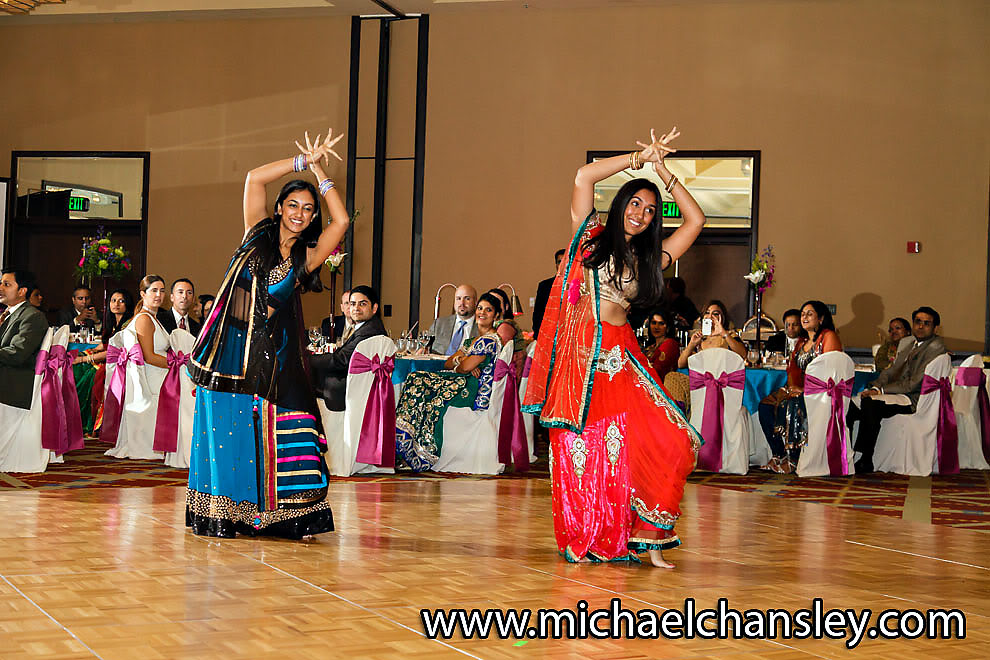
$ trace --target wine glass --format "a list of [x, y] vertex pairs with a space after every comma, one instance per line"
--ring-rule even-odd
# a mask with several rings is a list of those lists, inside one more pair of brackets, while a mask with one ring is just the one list
[[308, 329], [308, 336], [310, 344], [315, 352], [318, 348], [322, 334], [321, 329], [315, 326]]
[[760, 353], [754, 347], [748, 349], [747, 356], [747, 360], [749, 365], [754, 367], [759, 365], [760, 359]]

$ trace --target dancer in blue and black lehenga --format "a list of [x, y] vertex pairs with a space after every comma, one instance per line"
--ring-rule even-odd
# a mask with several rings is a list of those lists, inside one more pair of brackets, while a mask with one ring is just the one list
[[[237, 533], [297, 538], [333, 530], [332, 512], [326, 499], [328, 471], [322, 455], [327, 449], [304, 358], [300, 292], [322, 290], [318, 270], [345, 234], [350, 219], [334, 185], [320, 166], [320, 159], [339, 158], [328, 133], [326, 140], [299, 146], [302, 155], [262, 165], [247, 174], [244, 196], [245, 238], [234, 254], [194, 348], [188, 370], [197, 386], [185, 523], [198, 535], [232, 537]], [[265, 185], [285, 176], [308, 169], [316, 176], [320, 192], [309, 182], [294, 179], [284, 186], [275, 201], [273, 214], [268, 217]], [[325, 199], [332, 219], [325, 229], [322, 225], [319, 194]]]

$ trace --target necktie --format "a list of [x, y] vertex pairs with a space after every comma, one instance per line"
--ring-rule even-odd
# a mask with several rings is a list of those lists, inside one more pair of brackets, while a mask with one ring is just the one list
[[8, 308], [6, 311], [5, 309], [1, 315], [0, 313], [0, 328], [4, 324], [10, 315], [10, 312]]
[[185, 330], [187, 329], [186, 324], [185, 317], [180, 317], [180, 319], [178, 327], [180, 329]]
[[349, 339], [353, 333], [355, 326], [351, 325], [345, 329], [344, 333], [341, 339], [341, 344], [346, 343]]
[[458, 319], [456, 327], [446, 351], [446, 355], [452, 355], [460, 348], [464, 338], [464, 328], [466, 324], [466, 321]]

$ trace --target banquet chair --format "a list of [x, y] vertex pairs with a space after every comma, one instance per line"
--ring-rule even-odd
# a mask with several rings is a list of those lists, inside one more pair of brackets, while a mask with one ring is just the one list
[[[345, 396], [345, 411], [329, 411], [322, 398], [316, 398], [327, 442], [326, 461], [331, 475], [348, 476], [356, 474], [394, 473], [395, 447], [395, 401], [393, 385], [391, 381], [391, 361], [396, 351], [396, 344], [390, 337], [384, 335], [367, 338], [358, 343], [351, 357]], [[374, 396], [379, 396], [379, 409], [372, 408], [371, 413], [380, 409], [379, 416], [368, 418], [369, 432], [384, 439], [378, 464], [358, 462], [362, 429]], [[376, 449], [370, 445], [364, 448], [372, 454]], [[393, 393], [391, 397], [386, 396], [386, 390]]]
[[[181, 353], [182, 359], [177, 359], [174, 367], [178, 372], [178, 382], [179, 388], [176, 452], [165, 452], [165, 464], [177, 468], [189, 468], [195, 404], [194, 392], [196, 388], [185, 365], [193, 349], [196, 339], [189, 331], [177, 328], [171, 332], [169, 342], [173, 355], [177, 358]], [[164, 382], [159, 397], [159, 409], [162, 409], [162, 402], [165, 397]], [[159, 433], [158, 423], [156, 419], [156, 433]]]
[[[53, 450], [49, 463], [64, 463], [64, 452], [84, 448], [84, 441], [81, 414], [72, 368], [72, 359], [68, 354], [67, 349], [71, 339], [71, 330], [69, 324], [54, 329], [51, 345], [48, 350], [50, 359], [57, 365], [51, 375], [43, 377], [42, 394], [45, 390], [44, 377], [51, 377], [56, 399], [60, 400], [54, 406], [62, 412], [64, 422], [56, 422], [49, 414], [43, 417], [42, 433], [57, 433], [58, 438], [57, 443], [58, 449]], [[59, 426], [57, 431], [53, 428], [46, 430], [46, 425]]]
[[[696, 466], [697, 470], [735, 474], [747, 474], [749, 465], [752, 419], [742, 403], [745, 380], [745, 369], [743, 359], [732, 351], [721, 348], [710, 348], [698, 352], [688, 359], [691, 405], [690, 424], [700, 431], [705, 443], [699, 452]], [[720, 390], [723, 403], [719, 411], [718, 400]]]
[[[436, 472], [450, 472], [474, 474], [500, 474], [506, 466], [498, 461], [498, 432], [504, 396], [517, 396], [516, 392], [506, 392], [507, 378], [501, 378], [494, 381], [488, 409], [484, 410], [474, 410], [470, 408], [448, 408], [443, 418], [443, 444], [439, 459], [432, 469]], [[497, 357], [506, 369], [512, 368], [513, 347], [512, 342], [507, 342]]]
[[[873, 464], [876, 472], [889, 472], [913, 476], [926, 476], [939, 472], [939, 422], [940, 410], [944, 403], [951, 415], [951, 398], [947, 388], [951, 366], [950, 354], [944, 354], [930, 361], [925, 370], [925, 382], [934, 382], [946, 385], [927, 392], [924, 384], [915, 412], [911, 414], [899, 414], [883, 420], [873, 454]], [[952, 445], [952, 440], [942, 435], [943, 455], [947, 457], [959, 449]], [[958, 472], [957, 468], [946, 472]]]
[[[134, 322], [110, 338], [107, 347], [119, 349], [123, 353], [122, 362], [113, 363], [108, 355], [104, 412], [100, 438], [103, 442], [114, 442], [114, 447], [106, 451], [105, 455], [116, 458], [162, 460], [165, 454], [153, 450], [158, 407], [159, 393], [168, 370], [162, 368], [144, 364]], [[111, 397], [116, 399], [122, 386], [124, 399], [120, 402], [118, 419], [114, 419]]]
[[987, 375], [983, 368], [983, 356], [978, 354], [969, 357], [961, 364], [953, 380], [952, 399], [957, 421], [959, 448], [959, 461], [961, 469], [990, 469], [987, 455], [990, 450], [990, 396], [987, 389]]
[[[536, 461], [534, 437], [537, 420], [537, 416], [527, 413], [523, 413], [522, 416], [526, 434], [529, 457], [531, 463]], [[536, 347], [536, 342], [532, 341], [526, 351], [526, 357], [519, 385], [519, 400], [521, 406], [524, 399], [529, 377], [529, 373]]]
[[801, 451], [796, 470], [799, 477], [854, 475], [853, 462], [852, 433], [846, 426], [846, 414], [849, 407], [854, 375], [854, 362], [848, 355], [840, 351], [831, 351], [814, 358], [806, 369], [804, 399], [807, 413], [808, 443]]
[[[21, 408], [0, 403], [0, 472], [17, 473], [40, 473], [45, 471], [53, 455], [52, 450], [42, 448], [42, 421], [44, 413], [41, 392], [43, 374], [35, 372], [31, 408], [26, 410]], [[48, 352], [52, 344], [54, 329], [48, 328], [39, 350]]]

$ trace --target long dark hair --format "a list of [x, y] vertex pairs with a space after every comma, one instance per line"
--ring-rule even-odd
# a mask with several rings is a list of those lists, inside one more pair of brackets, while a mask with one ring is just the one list
[[304, 180], [296, 179], [285, 184], [276, 199], [273, 215], [275, 222], [272, 250], [268, 256], [269, 268], [274, 268], [281, 260], [279, 245], [280, 230], [282, 215], [279, 211], [286, 197], [295, 191], [306, 190], [311, 194], [314, 202], [314, 211], [311, 222], [299, 235], [290, 250], [290, 257], [295, 278], [300, 282], [301, 294], [308, 291], [317, 292], [324, 290], [319, 276], [322, 266], [317, 267], [312, 273], [306, 273], [306, 248], [315, 247], [323, 228], [320, 197], [314, 185]]
[[[627, 267], [638, 282], [638, 292], [631, 304], [638, 307], [651, 307], [657, 305], [663, 296], [662, 251], [662, 223], [660, 210], [661, 198], [658, 187], [648, 179], [638, 178], [627, 182], [617, 192], [610, 206], [604, 230], [589, 241], [586, 247], [591, 251], [585, 264], [588, 268], [597, 269], [614, 259], [615, 269], [610, 282], [618, 289], [622, 289], [621, 276]], [[648, 190], [655, 195], [657, 212], [645, 230], [628, 241], [625, 236], [624, 221], [625, 210], [633, 196], [641, 190]]]
[[800, 308], [803, 312], [804, 307], [811, 305], [820, 319], [819, 329], [816, 333], [816, 339], [821, 335], [822, 331], [827, 330], [836, 331], [831, 313], [824, 302], [817, 300], [809, 300], [802, 304]]
[[649, 328], [654, 316], [659, 316], [665, 323], [668, 329], [665, 339], [676, 338], [675, 333], [676, 329], [674, 323], [674, 317], [672, 312], [666, 306], [652, 310], [647, 318], [647, 327], [649, 344], [651, 345], [657, 342]]
[[501, 305], [502, 311], [499, 317], [504, 320], [511, 320], [513, 317], [511, 311], [511, 304], [507, 293], [501, 289], [496, 288], [488, 291], [487, 293], [497, 296], [501, 301]]
[[[134, 297], [129, 290], [122, 288], [118, 288], [111, 291], [107, 299], [108, 303], [106, 312], [107, 316], [107, 321], [104, 325], [102, 336], [104, 344], [108, 343], [110, 337], [121, 329], [133, 316], [135, 305]], [[124, 311], [118, 323], [116, 317], [109, 309], [109, 303], [113, 296], [118, 294], [122, 296], [124, 303]]]

